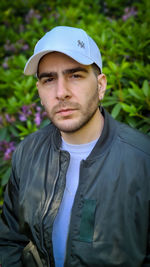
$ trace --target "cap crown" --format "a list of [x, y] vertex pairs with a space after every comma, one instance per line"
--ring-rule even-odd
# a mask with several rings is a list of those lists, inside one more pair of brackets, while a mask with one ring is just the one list
[[25, 67], [24, 73], [28, 75], [36, 73], [37, 71], [38, 64], [41, 57], [50, 52], [56, 51], [59, 52], [63, 53], [69, 56], [78, 62], [84, 65], [89, 65], [93, 63], [95, 63], [101, 70], [102, 68], [102, 64], [101, 55], [98, 47], [91, 37], [89, 37], [85, 31], [81, 29], [77, 28], [70, 27], [64, 26], [59, 26], [54, 28], [50, 31], [45, 34], [37, 43], [35, 47], [33, 56], [29, 59]]

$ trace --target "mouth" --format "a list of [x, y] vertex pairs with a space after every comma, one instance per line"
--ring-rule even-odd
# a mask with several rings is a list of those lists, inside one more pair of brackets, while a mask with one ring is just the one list
[[58, 114], [62, 116], [69, 116], [73, 114], [76, 110], [77, 109], [68, 108], [64, 108], [66, 109], [61, 109], [56, 112], [56, 114]]

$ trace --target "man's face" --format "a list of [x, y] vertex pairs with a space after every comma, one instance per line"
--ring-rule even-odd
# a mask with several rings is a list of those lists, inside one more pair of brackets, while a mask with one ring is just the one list
[[82, 65], [69, 57], [61, 53], [55, 52], [54, 53], [50, 53], [44, 56], [40, 62], [38, 70], [38, 80], [37, 85], [41, 101], [51, 121], [59, 128], [61, 132], [68, 133], [73, 133], [81, 129], [90, 122], [98, 111], [98, 107], [99, 99], [103, 97], [103, 93], [100, 89], [101, 85], [101, 79], [103, 79], [103, 73], [97, 77], [94, 73], [92, 66], [88, 66]]

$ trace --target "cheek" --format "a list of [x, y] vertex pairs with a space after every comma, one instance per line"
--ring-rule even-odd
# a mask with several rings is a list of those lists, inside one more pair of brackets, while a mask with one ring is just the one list
[[53, 98], [52, 93], [51, 93], [47, 90], [39, 90], [39, 95], [40, 99], [44, 102], [51, 101]]
[[41, 103], [46, 111], [49, 112], [50, 112], [50, 111], [54, 104], [53, 105], [54, 101], [52, 101], [48, 94], [39, 93], [41, 94], [39, 94], [41, 102]]

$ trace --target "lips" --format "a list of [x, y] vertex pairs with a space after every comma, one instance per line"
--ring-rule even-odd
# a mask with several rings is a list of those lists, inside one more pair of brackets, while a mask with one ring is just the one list
[[62, 115], [63, 116], [67, 116], [72, 115], [75, 111], [75, 109], [69, 108], [64, 108], [66, 109], [61, 109], [56, 112], [58, 114]]

